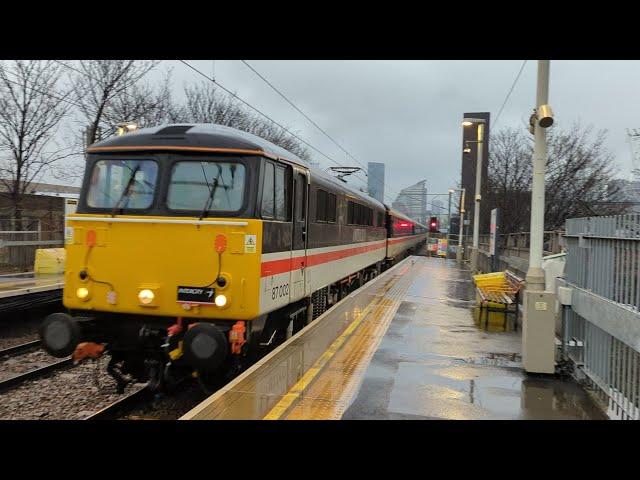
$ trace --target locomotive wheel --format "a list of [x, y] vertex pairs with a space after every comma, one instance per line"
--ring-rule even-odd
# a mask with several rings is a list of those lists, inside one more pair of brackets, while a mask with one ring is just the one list
[[183, 343], [184, 359], [187, 364], [200, 371], [209, 372], [215, 371], [222, 363], [228, 354], [228, 343], [226, 337], [219, 328], [212, 324], [208, 323], [199, 323], [188, 330], [184, 337]]
[[80, 328], [77, 322], [71, 317], [64, 313], [53, 313], [46, 318], [39, 328], [39, 333], [44, 349], [54, 357], [61, 358], [71, 355], [74, 351], [80, 340]]

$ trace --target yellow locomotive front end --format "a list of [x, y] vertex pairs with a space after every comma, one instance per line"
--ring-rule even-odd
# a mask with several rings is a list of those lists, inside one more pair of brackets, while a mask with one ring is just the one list
[[69, 309], [123, 314], [229, 320], [247, 320], [258, 316], [258, 297], [261, 239], [261, 221], [254, 219], [231, 220], [223, 218], [210, 218], [142, 216], [118, 216], [87, 214], [77, 214], [69, 218], [66, 245], [67, 255], [63, 304]]

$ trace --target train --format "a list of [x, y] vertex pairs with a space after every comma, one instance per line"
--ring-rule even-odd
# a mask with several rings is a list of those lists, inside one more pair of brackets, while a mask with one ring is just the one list
[[236, 129], [214, 124], [179, 124], [145, 128], [104, 140], [87, 147], [86, 168], [76, 213], [67, 216], [65, 236], [66, 260], [63, 299], [65, 311], [49, 314], [40, 326], [40, 339], [47, 352], [59, 358], [71, 355], [78, 361], [110, 353], [108, 369], [121, 392], [130, 380], [146, 382], [155, 390], [168, 390], [185, 378], [196, 377], [205, 385], [221, 375], [233, 376], [310, 323], [345, 296], [427, 243], [427, 227], [317, 168], [288, 151], [257, 136]]

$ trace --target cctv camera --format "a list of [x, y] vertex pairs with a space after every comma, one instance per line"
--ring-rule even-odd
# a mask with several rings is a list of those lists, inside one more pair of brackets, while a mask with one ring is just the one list
[[548, 105], [541, 105], [537, 111], [538, 125], [543, 128], [547, 128], [551, 126], [554, 122], [552, 108]]

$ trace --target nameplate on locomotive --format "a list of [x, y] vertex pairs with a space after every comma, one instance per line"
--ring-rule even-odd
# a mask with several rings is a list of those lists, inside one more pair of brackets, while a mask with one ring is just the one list
[[177, 302], [194, 303], [204, 303], [213, 304], [215, 296], [215, 288], [208, 288], [184, 286], [178, 286], [177, 297]]

